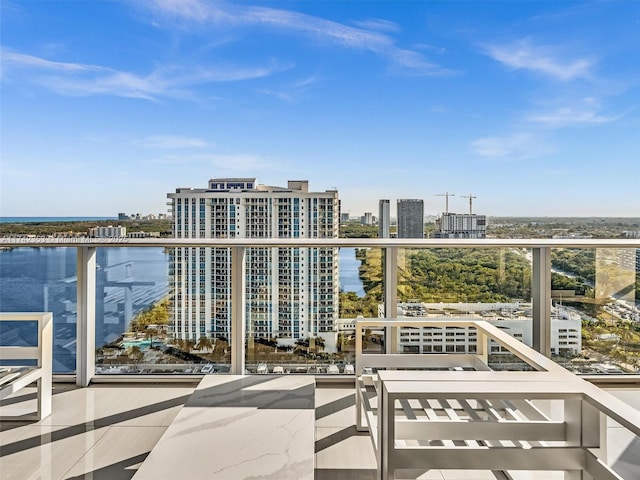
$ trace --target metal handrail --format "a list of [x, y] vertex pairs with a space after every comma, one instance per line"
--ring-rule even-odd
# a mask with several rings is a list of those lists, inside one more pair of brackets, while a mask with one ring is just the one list
[[240, 247], [268, 248], [272, 247], [293, 248], [306, 248], [317, 247], [334, 248], [338, 247], [399, 248], [502, 248], [506, 247], [519, 248], [640, 248], [640, 239], [491, 239], [438, 239], [338, 238], [241, 238], [230, 239], [210, 238], [138, 238], [116, 237], [101, 238], [83, 237], [66, 238], [43, 236], [33, 237], [25, 236], [0, 237], [0, 246], [13, 247], [58, 247], [62, 246], [75, 247], [201, 247], [223, 248]]

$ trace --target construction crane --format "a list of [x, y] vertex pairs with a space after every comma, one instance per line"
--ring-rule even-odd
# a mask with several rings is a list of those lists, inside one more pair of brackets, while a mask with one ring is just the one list
[[446, 192], [442, 194], [436, 194], [433, 196], [442, 196], [446, 197], [445, 208], [445, 213], [448, 214], [448, 200], [450, 196], [455, 196], [455, 194], [447, 192]]
[[465, 196], [466, 195], [460, 196], [463, 198], [468, 198], [469, 200], [469, 214], [472, 214], [472, 200], [478, 197], [471, 195], [473, 194], [470, 194]]

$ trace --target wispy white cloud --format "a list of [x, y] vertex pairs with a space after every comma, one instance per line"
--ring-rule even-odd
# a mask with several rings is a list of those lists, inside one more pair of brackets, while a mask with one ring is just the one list
[[307, 77], [280, 88], [264, 89], [259, 89], [258, 92], [289, 102], [293, 102], [301, 95], [308, 90], [309, 86], [319, 81], [319, 77], [314, 75]]
[[163, 135], [156, 135], [152, 136], [148, 136], [135, 142], [142, 146], [150, 148], [169, 149], [178, 149], [201, 148], [212, 146], [202, 139], [185, 136]]
[[549, 154], [553, 151], [552, 147], [548, 145], [541, 139], [529, 133], [517, 133], [506, 136], [496, 136], [479, 138], [471, 142], [471, 149], [477, 155], [484, 158], [499, 159], [520, 160], [539, 157]]
[[375, 19], [356, 27], [314, 16], [287, 10], [267, 7], [232, 4], [222, 1], [192, 0], [146, 0], [142, 4], [159, 18], [169, 19], [174, 21], [200, 24], [213, 23], [222, 25], [257, 26], [292, 33], [298, 33], [316, 40], [327, 42], [351, 49], [373, 52], [391, 61], [395, 66], [395, 71], [410, 71], [414, 74], [425, 75], [440, 75], [452, 73], [447, 68], [428, 62], [421, 53], [400, 48], [391, 36], [380, 31], [392, 31], [395, 25], [391, 22]]
[[293, 92], [285, 90], [267, 89], [258, 89], [257, 91], [261, 94], [273, 97], [288, 102], [294, 102], [295, 96]]
[[447, 49], [444, 47], [436, 46], [424, 43], [417, 43], [419, 44], [414, 44], [414, 48], [421, 50], [425, 50], [432, 51], [438, 54], [443, 54], [447, 52]]
[[391, 32], [397, 32], [401, 30], [400, 26], [394, 22], [382, 19], [373, 18], [361, 21], [352, 22], [356, 25], [361, 28], [369, 30], [373, 30]]
[[527, 38], [514, 43], [503, 45], [490, 45], [485, 48], [485, 53], [495, 60], [512, 68], [534, 71], [563, 81], [567, 81], [579, 78], [587, 78], [591, 76], [592, 67], [596, 64], [595, 59], [584, 57], [580, 58], [562, 59], [558, 48], [546, 45], [535, 45]]
[[45, 59], [8, 50], [4, 48], [0, 51], [3, 63], [21, 65], [27, 67], [41, 68], [53, 71], [70, 72], [108, 72], [112, 70], [107, 68], [98, 66], [75, 63], [50, 61]]
[[600, 98], [591, 96], [572, 100], [564, 98], [556, 102], [557, 107], [544, 110], [532, 111], [525, 118], [526, 120], [547, 128], [559, 128], [573, 126], [606, 124], [620, 119], [623, 115], [606, 115], [602, 113], [602, 103]]
[[303, 88], [316, 83], [322, 79], [318, 76], [316, 75], [312, 75], [295, 82], [294, 85], [295, 88]]
[[39, 72], [39, 74], [29, 76], [30, 80], [59, 93], [72, 96], [111, 95], [155, 100], [165, 96], [187, 98], [191, 96], [189, 88], [208, 83], [238, 81], [266, 77], [287, 68], [278, 65], [273, 62], [269, 65], [257, 67], [220, 66], [207, 68], [203, 67], [167, 66], [154, 69], [151, 73], [144, 75], [122, 71], [97, 65], [53, 61], [26, 54], [9, 51], [2, 49], [3, 78], [9, 69], [27, 69]]
[[453, 74], [453, 71], [445, 69], [434, 63], [429, 62], [420, 54], [410, 50], [399, 49], [395, 48], [393, 52], [389, 52], [395, 65], [394, 71], [398, 71], [401, 70], [407, 73], [417, 75], [432, 76], [449, 74]]
[[529, 121], [549, 127], [564, 127], [577, 125], [594, 124], [603, 124], [613, 122], [620, 117], [602, 115], [594, 110], [577, 110], [570, 108], [559, 108], [552, 112], [532, 114], [527, 117]]

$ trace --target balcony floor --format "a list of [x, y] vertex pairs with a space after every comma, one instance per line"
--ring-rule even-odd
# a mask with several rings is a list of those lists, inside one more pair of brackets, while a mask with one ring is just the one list
[[[53, 414], [40, 422], [4, 422], [0, 427], [0, 478], [21, 480], [40, 479], [54, 480], [87, 478], [111, 480], [130, 479], [171, 422], [194, 389], [193, 384], [98, 384], [85, 388], [76, 388], [73, 384], [54, 384]], [[353, 387], [320, 383], [316, 390], [316, 480], [375, 480], [375, 458], [368, 434], [357, 432], [354, 425], [355, 412]], [[459, 480], [477, 480], [506, 478], [486, 471], [449, 471], [429, 471], [420, 479]], [[23, 389], [16, 397], [5, 400], [2, 404], [13, 408], [34, 405], [35, 390]], [[533, 472], [513, 477], [520, 479], [550, 479], [549, 472]], [[640, 446], [635, 442], [633, 452], [624, 447], [620, 456], [640, 454]], [[185, 478], [189, 478], [188, 465], [185, 465]]]

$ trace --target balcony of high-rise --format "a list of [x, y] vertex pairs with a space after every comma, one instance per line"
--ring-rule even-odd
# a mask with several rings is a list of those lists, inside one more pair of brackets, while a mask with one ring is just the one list
[[[490, 395], [477, 415], [491, 414], [543, 433], [542, 417], [531, 418], [534, 406], [551, 423], [548, 429], [573, 428], [568, 408], [581, 398], [596, 409], [598, 421], [588, 420], [581, 435], [600, 439], [591, 446], [570, 446], [558, 432], [535, 441], [530, 433], [508, 433], [509, 438], [489, 441], [466, 461], [469, 442], [453, 440], [437, 469], [426, 469], [419, 474], [397, 470], [405, 478], [577, 478], [638, 478], [638, 414], [623, 405], [637, 406], [638, 367], [635, 323], [638, 319], [637, 266], [627, 261], [640, 250], [638, 240], [596, 240], [306, 239], [232, 240], [206, 239], [132, 239], [115, 244], [97, 239], [13, 238], [4, 238], [2, 311], [19, 310], [17, 290], [31, 292], [25, 301], [31, 311], [53, 311], [53, 399], [51, 415], [37, 422], [2, 421], [0, 461], [5, 478], [103, 476], [107, 478], [128, 478], [159, 461], [153, 450], [160, 450], [188, 412], [199, 384], [212, 378], [275, 378], [312, 376], [315, 386], [315, 440], [311, 438], [316, 478], [376, 478], [382, 467], [376, 456], [380, 444], [357, 425], [358, 381], [370, 371], [357, 363], [384, 362], [382, 379], [391, 386], [401, 386], [386, 378], [409, 361], [416, 383], [421, 375], [436, 375], [438, 382], [455, 381], [458, 368], [470, 372], [469, 358], [486, 356], [486, 365], [496, 376], [489, 381], [499, 389], [505, 373], [522, 376], [507, 383], [499, 406]], [[276, 291], [274, 298], [248, 302], [249, 276], [237, 275], [248, 267], [244, 253], [253, 248], [285, 249], [339, 248], [342, 260], [359, 258], [368, 269], [363, 297], [342, 290], [337, 313], [310, 298], [293, 302], [290, 290]], [[230, 248], [232, 256], [226, 276], [233, 278], [228, 309], [212, 300], [190, 302], [187, 290], [170, 286], [171, 248]], [[7, 312], [3, 316], [2, 343], [29, 344], [33, 332], [20, 328]], [[25, 388], [3, 400], [2, 413], [33, 407], [37, 399], [33, 388]], [[415, 415], [444, 415], [448, 421], [469, 422], [474, 419], [452, 405], [453, 411], [422, 409]], [[515, 340], [488, 344], [481, 326], [488, 323]], [[568, 289], [559, 273], [570, 279], [577, 268], [583, 268], [581, 284]], [[375, 322], [390, 321], [403, 325], [395, 336]], [[541, 394], [542, 373], [561, 376], [550, 380], [551, 389]], [[504, 450], [504, 469], [488, 457]], [[462, 455], [456, 467], [444, 461], [446, 455]], [[338, 280], [355, 273], [343, 265]], [[535, 358], [521, 345], [530, 345], [538, 352]], [[183, 270], [189, 270], [190, 255], [181, 261]], [[169, 299], [180, 296], [182, 311]], [[199, 450], [185, 439], [184, 449]], [[527, 398], [527, 408], [512, 396]], [[185, 456], [184, 475], [192, 468]], [[15, 260], [17, 269], [12, 276], [8, 270]], [[575, 397], [578, 386], [586, 391]], [[464, 385], [475, 385], [472, 376]]]
[[[149, 478], [479, 479], [639, 479], [638, 397], [640, 352], [638, 279], [640, 227], [638, 69], [640, 3], [636, 0], [494, 1], [149, 0], [141, 1], [28, 2], [0, 1], [0, 113], [0, 479]], [[89, 239], [91, 230], [115, 237]]]

